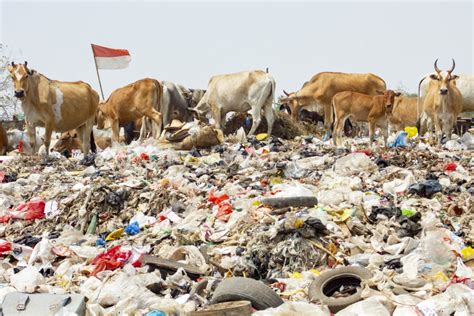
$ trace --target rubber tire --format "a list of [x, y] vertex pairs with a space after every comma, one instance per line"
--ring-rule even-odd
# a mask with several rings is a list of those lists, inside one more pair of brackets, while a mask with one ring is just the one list
[[350, 266], [348, 267], [340, 267], [322, 274], [315, 280], [311, 284], [309, 288], [308, 295], [311, 302], [319, 302], [324, 305], [328, 306], [331, 312], [335, 313], [343, 309], [348, 306], [361, 300], [361, 288], [357, 289], [356, 293], [350, 296], [342, 298], [337, 298], [329, 297], [324, 294], [323, 289], [326, 285], [329, 282], [342, 277], [354, 277], [362, 280], [369, 279], [373, 276], [370, 271], [362, 267], [354, 266]]
[[222, 302], [246, 300], [251, 302], [252, 306], [257, 310], [262, 310], [273, 307], [277, 307], [284, 303], [282, 299], [270, 288], [263, 283], [259, 281], [252, 279], [240, 277], [234, 277], [232, 278], [224, 279], [217, 287], [213, 294], [211, 301], [211, 304], [222, 303]]

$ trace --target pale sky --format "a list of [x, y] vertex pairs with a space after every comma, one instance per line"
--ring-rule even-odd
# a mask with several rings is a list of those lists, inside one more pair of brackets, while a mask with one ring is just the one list
[[114, 89], [147, 76], [183, 84], [191, 88], [206, 88], [209, 78], [213, 75], [269, 67], [277, 82], [277, 96], [284, 90], [294, 91], [315, 74], [322, 71], [371, 72], [381, 76], [390, 88], [397, 88], [401, 82], [410, 92], [415, 92], [419, 78], [432, 71], [434, 59], [440, 58], [439, 66], [444, 69], [451, 66], [451, 56], [457, 61], [456, 74], [473, 73], [473, 1], [419, 2], [363, 2], [353, 1], [261, 2], [142, 1], [62, 2], [32, 1], [26, 2], [0, 0], [0, 41], [9, 46], [15, 61], [28, 60], [30, 66], [52, 79], [68, 81], [82, 80], [99, 89], [90, 43], [116, 48], [124, 48], [130, 51], [132, 59], [129, 69], [100, 71], [106, 99]]

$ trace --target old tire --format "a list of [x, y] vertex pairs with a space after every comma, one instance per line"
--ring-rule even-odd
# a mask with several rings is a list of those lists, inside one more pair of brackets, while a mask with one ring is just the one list
[[330, 296], [342, 285], [360, 285], [361, 281], [371, 278], [372, 276], [371, 272], [365, 268], [354, 266], [347, 267], [341, 267], [324, 273], [311, 283], [309, 290], [308, 295], [311, 302], [316, 302], [318, 301], [322, 304], [327, 306], [334, 313], [339, 311], [352, 304], [361, 300], [361, 295], [362, 289], [359, 287], [354, 294], [347, 297], [335, 298]]
[[233, 301], [240, 301], [245, 300], [250, 301], [253, 307], [258, 310], [262, 310], [273, 307], [277, 307], [283, 303], [283, 300], [270, 288], [263, 283], [252, 279], [240, 277], [232, 277], [234, 278], [225, 279], [218, 285], [212, 297], [211, 304]]

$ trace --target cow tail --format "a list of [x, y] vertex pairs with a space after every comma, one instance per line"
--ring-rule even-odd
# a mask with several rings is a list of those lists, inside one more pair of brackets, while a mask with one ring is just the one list
[[92, 152], [95, 153], [97, 152], [97, 149], [94, 137], [93, 129], [92, 127], [90, 134], [90, 147]]
[[420, 132], [421, 124], [421, 106], [420, 101], [421, 97], [420, 93], [421, 89], [421, 85], [423, 81], [424, 81], [426, 77], [423, 77], [420, 81], [418, 85], [417, 104], [417, 116], [416, 127], [418, 131], [419, 135], [421, 135], [421, 130]]

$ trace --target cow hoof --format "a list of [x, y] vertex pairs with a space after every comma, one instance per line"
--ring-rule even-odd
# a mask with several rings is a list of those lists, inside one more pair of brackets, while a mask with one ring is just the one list
[[85, 166], [91, 166], [95, 164], [95, 155], [93, 154], [88, 154], [90, 155], [85, 155], [83, 159], [81, 160], [81, 164]]

